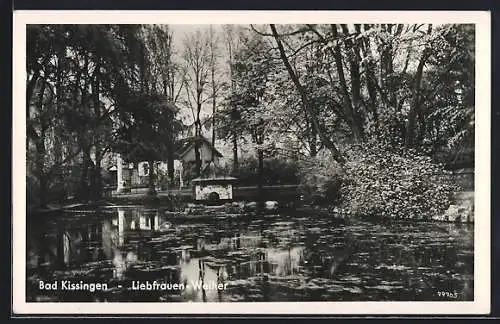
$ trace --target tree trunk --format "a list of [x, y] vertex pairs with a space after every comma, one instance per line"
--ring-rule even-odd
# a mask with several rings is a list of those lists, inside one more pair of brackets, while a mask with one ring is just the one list
[[[65, 54], [58, 51], [56, 55], [57, 55], [57, 64], [55, 85], [56, 91], [56, 111], [55, 109], [56, 116], [60, 115], [62, 111], [62, 101], [63, 95], [62, 91], [63, 87], [62, 85], [63, 71], [63, 58]], [[61, 140], [55, 135], [53, 139], [54, 148], [53, 155], [55, 164], [59, 164], [62, 159], [62, 149], [59, 142]], [[60, 120], [54, 120], [54, 127], [56, 127]]]
[[40, 169], [38, 173], [39, 188], [38, 193], [39, 191], [39, 203], [41, 207], [46, 207], [48, 202], [48, 183], [46, 174], [43, 171], [43, 163], [39, 163], [42, 161], [38, 161], [37, 165], [38, 164], [37, 168]]
[[[352, 102], [350, 97], [348, 88], [343, 69], [342, 56], [340, 46], [338, 43], [333, 52], [338, 75], [343, 95], [345, 116], [347, 116], [353, 135], [355, 142], [361, 142], [362, 138], [360, 128], [356, 119], [354, 110]], [[338, 40], [339, 37], [336, 25], [331, 25], [332, 34], [334, 38]]]
[[[235, 119], [232, 120], [233, 124], [233, 127], [231, 136], [232, 140], [233, 162], [233, 170], [237, 170], [239, 168], [238, 153], [238, 135], [236, 129], [234, 125], [235, 121]], [[228, 43], [229, 65], [230, 71], [231, 93], [234, 93], [235, 87], [235, 82], [233, 76], [233, 61], [232, 44], [230, 36], [230, 34], [227, 35], [229, 36]], [[234, 107], [233, 106], [232, 115], [232, 116], [236, 115], [236, 111]]]
[[300, 95], [302, 103], [302, 107], [307, 115], [309, 115], [310, 119], [314, 126], [318, 130], [318, 134], [325, 147], [329, 149], [333, 157], [338, 163], [342, 165], [345, 163], [345, 159], [332, 141], [326, 136], [324, 132], [321, 128], [318, 120], [311, 107], [307, 94], [305, 90], [302, 86], [297, 76], [294, 72], [289, 62], [282, 44], [277, 33], [275, 26], [272, 23], [270, 26], [274, 37], [276, 41], [280, 54], [280, 56], [296, 88]]
[[195, 136], [194, 140], [195, 160], [195, 169], [196, 167], [195, 173], [195, 177], [199, 177], [201, 173], [201, 167], [202, 165], [200, 148], [201, 140], [201, 124], [198, 117], [198, 119], [195, 124]]
[[26, 118], [29, 118], [30, 106], [34, 91], [40, 74], [39, 71], [35, 71], [35, 72], [31, 79], [28, 81], [26, 95]]
[[91, 166], [88, 156], [90, 156], [89, 150], [87, 149], [82, 149], [83, 159], [83, 161], [81, 167], [80, 182], [79, 187], [77, 190], [78, 194], [77, 195], [78, 199], [82, 199], [86, 200], [89, 199], [89, 181], [88, 177], [89, 173], [89, 169]]
[[57, 230], [56, 237], [56, 268], [59, 269], [64, 269], [65, 267], [64, 249], [65, 239], [64, 240], [65, 235], [64, 224], [62, 221], [58, 221], [56, 226]]
[[200, 176], [201, 172], [202, 163], [201, 158], [200, 149], [199, 138], [196, 138], [195, 141], [195, 176], [198, 177]]
[[[366, 75], [366, 81], [365, 85], [369, 96], [369, 105], [368, 110], [372, 112], [375, 130], [377, 131], [379, 126], [378, 106], [377, 93], [377, 81], [375, 73], [375, 65], [371, 59], [366, 59], [364, 66], [365, 71]], [[371, 53], [371, 44], [369, 39], [365, 39], [361, 44], [361, 48], [364, 58], [370, 57]], [[361, 32], [361, 26], [357, 25], [356, 29], [358, 34], [362, 33]], [[371, 27], [368, 25], [363, 25], [366, 33]]]
[[175, 175], [174, 171], [174, 149], [173, 140], [169, 138], [168, 147], [167, 166], [169, 183], [171, 186], [174, 185], [174, 179]]
[[212, 150], [211, 161], [213, 162], [215, 159], [215, 139], [216, 135], [215, 124], [216, 103], [215, 96], [215, 92], [214, 90], [212, 104], [213, 105], [212, 110], [212, 138], [211, 142], [212, 146]]
[[375, 129], [377, 130], [379, 126], [379, 120], [377, 102], [377, 98], [376, 85], [374, 85], [374, 82], [376, 82], [373, 65], [370, 62], [367, 68], [367, 79], [366, 85], [370, 100], [370, 111], [372, 112]]
[[341, 24], [342, 30], [346, 39], [345, 44], [348, 51], [349, 64], [349, 68], [351, 79], [351, 90], [353, 109], [354, 116], [361, 132], [362, 132], [361, 122], [359, 118], [362, 100], [361, 99], [361, 85], [360, 66], [361, 58], [359, 49], [360, 45], [359, 41], [352, 41], [349, 37], [349, 31], [347, 25]]
[[148, 186], [148, 190], [147, 195], [152, 196], [156, 196], [157, 194], [156, 190], [155, 185], [156, 176], [154, 168], [154, 161], [150, 159], [148, 162], [149, 167], [149, 171], [148, 182], [149, 182]]
[[[381, 46], [380, 55], [380, 76], [379, 74], [381, 88], [383, 89], [388, 100], [386, 103], [387, 107], [385, 108], [395, 107], [395, 103], [393, 99], [394, 96], [391, 79], [392, 77], [392, 45], [384, 41]], [[391, 25], [382, 25], [386, 29], [383, 31], [390, 33], [392, 28]]]
[[[393, 44], [389, 44], [388, 48], [387, 66], [388, 83], [389, 95], [389, 101], [392, 108], [396, 107], [398, 103], [397, 94], [397, 90], [395, 82], [394, 71], [394, 51]], [[403, 30], [404, 24], [398, 24], [394, 26], [396, 29], [394, 35], [395, 37], [399, 37]], [[391, 26], [388, 31], [391, 32], [392, 28]]]
[[417, 117], [421, 102], [420, 98], [420, 94], [421, 82], [423, 73], [423, 69], [425, 65], [427, 57], [427, 50], [424, 50], [418, 65], [417, 70], [415, 77], [413, 89], [412, 103], [410, 109], [408, 116], [408, 120], [405, 139], [405, 147], [411, 147], [414, 145], [416, 122], [416, 117]]
[[215, 81], [215, 70], [216, 66], [215, 51], [215, 46], [213, 38], [213, 31], [210, 27], [210, 40], [211, 70], [211, 74], [212, 96], [212, 141], [211, 139], [212, 148], [211, 161], [214, 162], [215, 158], [215, 136], [216, 134], [215, 127], [216, 101], [216, 95], [217, 89]]
[[263, 151], [260, 147], [258, 150], [258, 189], [257, 187], [258, 195], [258, 207], [259, 211], [262, 211], [264, 206], [264, 201], [265, 199], [263, 187], [264, 181], [264, 175], [263, 160], [264, 158]]
[[239, 168], [238, 153], [238, 147], [237, 132], [233, 127], [232, 135], [232, 139], [233, 149], [232, 147], [233, 155], [233, 170], [237, 170]]
[[[40, 119], [41, 129], [40, 135], [35, 139], [36, 151], [36, 167], [37, 175], [39, 183], [39, 192], [40, 206], [45, 207], [48, 202], [47, 200], [48, 190], [48, 181], [47, 176], [45, 170], [46, 167], [45, 162], [46, 153], [45, 140], [46, 127], [45, 118], [41, 117]], [[43, 97], [45, 89], [45, 83], [43, 83], [42, 88], [39, 94], [39, 98], [38, 107], [40, 111], [43, 111]]]
[[94, 198], [95, 201], [99, 201], [102, 198], [103, 194], [103, 187], [101, 169], [101, 163], [102, 157], [99, 151], [98, 152], [99, 147], [96, 147], [96, 160], [94, 166], [93, 174], [94, 178], [94, 186], [93, 191], [95, 195]]
[[[93, 199], [97, 201], [102, 198], [102, 187], [101, 164], [102, 157], [101, 154], [101, 148], [99, 135], [99, 129], [94, 129], [96, 137], [94, 144], [95, 148], [95, 161], [93, 171], [93, 180], [94, 178], [92, 189], [93, 195]], [[100, 80], [99, 75], [100, 65], [101, 64], [97, 63], [95, 72], [94, 81], [92, 85], [92, 94], [94, 109], [95, 119], [98, 120], [101, 118], [101, 104], [99, 96], [100, 94]]]
[[310, 149], [310, 155], [311, 157], [315, 157], [317, 154], [317, 132], [316, 128], [311, 125], [311, 130]]
[[201, 167], [202, 165], [200, 149], [201, 139], [201, 122], [200, 118], [201, 106], [201, 94], [202, 93], [198, 92], [197, 99], [197, 112], [195, 124], [195, 136], [194, 140], [195, 158], [195, 177], [199, 177], [201, 173]]
[[[96, 200], [97, 196], [94, 191], [97, 190], [96, 179], [97, 179], [95, 175], [96, 169], [95, 165], [91, 158], [90, 147], [84, 151], [84, 174], [82, 174], [82, 180], [86, 180], [84, 186], [82, 189], [84, 190], [83, 195], [78, 198], [83, 198], [87, 200]], [[88, 178], [88, 183], [86, 182]]]
[[[258, 200], [259, 210], [263, 210], [264, 206], [265, 198], [264, 188], [263, 188], [265, 180], [264, 175], [264, 152], [262, 148], [262, 145], [264, 141], [264, 120], [261, 118], [256, 128], [256, 134], [255, 138], [258, 145], [257, 153], [258, 155]], [[259, 99], [256, 101], [258, 102], [261, 100]]]
[[[430, 53], [430, 49], [426, 47], [423, 51], [418, 65], [414, 81], [412, 97], [412, 101], [409, 112], [408, 117], [408, 121], [406, 130], [405, 143], [405, 147], [412, 147], [415, 142], [415, 137], [416, 119], [419, 113], [420, 108], [421, 104], [420, 95], [421, 84], [423, 73], [423, 69], [425, 65]], [[432, 24], [429, 24], [427, 34], [430, 35], [432, 30]]]

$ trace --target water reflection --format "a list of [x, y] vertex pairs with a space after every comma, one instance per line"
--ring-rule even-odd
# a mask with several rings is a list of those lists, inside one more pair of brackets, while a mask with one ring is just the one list
[[[242, 218], [232, 219], [218, 217], [200, 222], [175, 219], [160, 209], [133, 208], [129, 207], [96, 211], [69, 212], [62, 217], [49, 222], [30, 221], [28, 232], [28, 283], [27, 294], [28, 300], [171, 301], [215, 301], [386, 300], [444, 300], [437, 295], [438, 290], [457, 291], [460, 300], [473, 300], [473, 226], [457, 226], [453, 224], [399, 223], [388, 225], [361, 223], [339, 225], [326, 218], [309, 217], [300, 219], [277, 215], [263, 219]], [[81, 280], [88, 282], [107, 282], [111, 290], [90, 294], [79, 292], [48, 292], [37, 289], [39, 280], [49, 281], [58, 279]], [[155, 281], [184, 284], [183, 290], [140, 291], [132, 289], [132, 282], [151, 282]], [[209, 284], [221, 284], [224, 289], [209, 289]]]

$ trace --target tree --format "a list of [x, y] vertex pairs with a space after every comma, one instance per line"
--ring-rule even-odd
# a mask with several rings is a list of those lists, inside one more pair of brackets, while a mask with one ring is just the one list
[[221, 91], [225, 88], [225, 83], [221, 79], [219, 60], [220, 56], [218, 44], [220, 38], [217, 34], [212, 25], [210, 25], [208, 34], [209, 40], [210, 62], [210, 95], [212, 103], [212, 137], [211, 141], [212, 147], [212, 151], [211, 160], [214, 161], [216, 152], [215, 148], [216, 132], [216, 121], [215, 121], [218, 102], [218, 99], [220, 96]]
[[[237, 124], [240, 119], [240, 115], [235, 106], [229, 98], [228, 103], [230, 109], [230, 113], [225, 115], [224, 111], [220, 116], [222, 119], [217, 124], [220, 128], [220, 132], [222, 136], [227, 138], [227, 135], [231, 136], [233, 156], [233, 168], [234, 170], [238, 169], [238, 135]], [[224, 25], [224, 31], [225, 39], [227, 46], [228, 62], [230, 73], [229, 71], [230, 87], [230, 93], [235, 92], [235, 87], [233, 67], [234, 61], [234, 53], [238, 50], [239, 42], [238, 35], [235, 31], [232, 25]]]
[[[101, 195], [101, 162], [104, 155], [109, 149], [110, 139], [110, 118], [117, 111], [113, 101], [126, 91], [127, 85], [126, 81], [130, 73], [129, 64], [135, 60], [133, 45], [135, 41], [133, 28], [113, 25], [34, 25], [27, 28], [27, 118], [28, 150], [29, 164], [29, 176], [36, 179], [41, 204], [45, 205], [49, 199], [47, 195], [57, 188], [62, 192], [73, 191], [73, 181], [64, 181], [67, 176], [74, 176], [75, 172], [70, 171], [70, 167], [79, 165], [82, 170], [79, 188], [90, 186], [91, 190], [84, 191], [93, 195], [88, 198], [99, 199]], [[76, 188], [77, 193], [84, 199], [85, 193]]]
[[169, 151], [173, 148], [170, 144], [178, 131], [180, 127], [180, 122], [176, 118], [177, 108], [174, 104], [170, 102], [166, 96], [147, 94], [139, 92], [130, 94], [125, 100], [120, 103], [121, 107], [120, 114], [121, 123], [120, 127], [117, 131], [116, 137], [118, 140], [114, 149], [124, 155], [125, 160], [136, 162], [143, 161], [148, 161], [149, 167], [149, 186], [148, 195], [156, 195], [155, 185], [156, 175], [154, 162], [164, 160], [174, 152]]
[[200, 151], [200, 145], [201, 141], [199, 139], [202, 135], [202, 131], [201, 114], [203, 105], [209, 98], [207, 86], [209, 84], [210, 66], [211, 59], [210, 52], [210, 44], [207, 37], [203, 34], [201, 30], [196, 30], [195, 32], [187, 36], [184, 42], [184, 51], [183, 55], [185, 74], [184, 83], [187, 99], [185, 103], [191, 110], [194, 122], [195, 130], [195, 139], [194, 143], [195, 153], [195, 176], [199, 176], [202, 165]]
[[[254, 27], [223, 26], [223, 32], [229, 64], [228, 82], [225, 86], [219, 34], [212, 28], [195, 31], [185, 39], [180, 61], [176, 58], [172, 40], [172, 33], [168, 26], [148, 25], [35, 25], [27, 27], [27, 146], [29, 179], [35, 186], [42, 205], [53, 199], [56, 189], [94, 200], [101, 197], [103, 161], [117, 142], [127, 155], [132, 151], [146, 159], [166, 158], [169, 162], [169, 171], [173, 171], [173, 144], [176, 134], [175, 104], [182, 104], [191, 111], [196, 137], [202, 136], [202, 114], [211, 115], [213, 128], [212, 141], [218, 136], [231, 142], [233, 153], [233, 169], [238, 169], [238, 151], [247, 147], [255, 148], [260, 161], [270, 152], [298, 156], [322, 157], [326, 152], [339, 164], [344, 164], [352, 147], [370, 143], [384, 144], [388, 148], [405, 144], [406, 148], [440, 159], [440, 154], [457, 155], [463, 146], [474, 146], [474, 25], [383, 24], [309, 24]], [[199, 176], [201, 165], [199, 141], [195, 141], [196, 172]], [[152, 154], [146, 144], [148, 137], [161, 148], [158, 155]]]
[[[272, 61], [269, 57], [270, 46], [260, 35], [249, 35], [241, 39], [242, 45], [235, 54], [232, 68], [232, 77], [233, 87], [230, 102], [232, 107], [228, 111], [231, 116], [236, 110], [239, 115], [238, 122], [239, 132], [248, 134], [256, 147], [258, 162], [258, 173], [259, 175], [258, 190], [261, 202], [264, 196], [263, 191], [263, 165], [265, 146], [265, 139], [270, 130], [270, 125], [273, 118], [272, 112], [266, 104], [265, 96], [270, 74], [273, 72], [274, 66]], [[232, 117], [233, 126], [233, 130], [237, 130], [234, 124], [235, 118]]]
[[307, 116], [309, 117], [314, 127], [317, 131], [324, 144], [331, 152], [334, 158], [338, 163], [343, 164], [345, 161], [342, 155], [338, 149], [332, 141], [325, 135], [323, 130], [322, 130], [315, 113], [311, 107], [311, 104], [307, 94], [304, 88], [300, 82], [296, 74], [291, 66], [285, 53], [285, 51], [278, 34], [274, 25], [271, 24], [271, 29], [279, 50], [281, 59], [286, 68], [300, 95], [302, 103], [302, 107]]
[[434, 157], [443, 149], [458, 153], [464, 147], [474, 147], [474, 123], [475, 85], [474, 29], [473, 25], [453, 25], [436, 28], [442, 37], [436, 41], [436, 53], [429, 58], [429, 67], [427, 71], [422, 77], [422, 90], [420, 115], [418, 119], [420, 125], [420, 130], [416, 139], [427, 153]]
[[[175, 50], [172, 42], [173, 38], [173, 34], [170, 30], [168, 25], [143, 25], [141, 28], [141, 36], [144, 58], [141, 67], [143, 71], [140, 74], [145, 85], [141, 91], [148, 94], [164, 96], [171, 104], [175, 105], [179, 101], [182, 91], [184, 85], [183, 80], [182, 70], [174, 59]], [[173, 185], [174, 177], [174, 148], [175, 134], [165, 137], [168, 147], [166, 156], [169, 182]]]
[[[67, 39], [75, 41], [79, 54], [83, 56], [85, 81], [81, 96], [83, 101], [83, 115], [91, 119], [88, 129], [83, 129], [79, 136], [85, 168], [89, 168], [90, 188], [91, 198], [96, 201], [102, 197], [102, 178], [101, 163], [105, 155], [111, 150], [112, 138], [112, 118], [118, 109], [117, 102], [131, 89], [128, 85], [133, 74], [132, 67], [142, 59], [140, 42], [139, 27], [134, 25], [76, 25], [72, 27]], [[76, 109], [72, 109], [69, 115], [70, 117]]]
[[[412, 147], [414, 144], [415, 138], [415, 130], [416, 116], [420, 113], [421, 101], [421, 83], [425, 64], [430, 55], [430, 49], [433, 43], [428, 41], [429, 44], [423, 50], [419, 59], [413, 84], [412, 95], [412, 101], [408, 115], [408, 120], [406, 132], [405, 143], [406, 147]], [[429, 24], [427, 34], [430, 35], [432, 31], [432, 25]]]
[[[464, 28], [453, 25], [445, 25], [434, 29], [431, 25], [419, 24], [410, 25], [396, 24], [330, 25], [280, 26], [280, 32], [275, 26], [271, 26], [271, 34], [252, 28], [255, 33], [274, 38], [283, 64], [290, 77], [288, 82], [293, 83], [302, 103], [301, 109], [308, 113], [299, 119], [298, 125], [302, 124], [302, 129], [314, 132], [318, 129], [322, 144], [335, 136], [341, 146], [351, 143], [360, 143], [376, 138], [394, 145], [403, 141], [409, 147], [421, 148], [427, 112], [425, 107], [437, 98], [436, 94], [448, 85], [457, 86], [443, 79], [445, 74], [456, 70], [457, 57], [470, 52], [452, 39], [457, 35], [462, 34], [463, 44], [469, 44], [473, 36], [469, 31], [467, 36]], [[444, 67], [441, 79], [437, 80], [439, 86], [426, 89], [430, 84], [424, 84], [427, 77], [434, 70], [440, 70], [438, 66]], [[327, 128], [321, 121], [334, 116], [342, 120], [340, 124], [332, 119]], [[349, 128], [350, 138], [345, 137], [344, 124]], [[316, 52], [313, 62], [307, 57]], [[313, 127], [307, 127], [308, 120]], [[440, 56], [439, 63], [434, 60]], [[348, 141], [339, 141], [343, 137]], [[332, 125], [337, 130], [331, 131]], [[313, 69], [315, 76], [311, 76]]]

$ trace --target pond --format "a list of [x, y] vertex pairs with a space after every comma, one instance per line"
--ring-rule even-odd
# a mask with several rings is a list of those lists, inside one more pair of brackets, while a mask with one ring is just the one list
[[473, 300], [473, 242], [474, 226], [467, 224], [397, 222], [382, 225], [354, 220], [346, 224], [329, 217], [321, 217], [314, 214], [297, 216], [284, 214], [234, 217], [221, 213], [210, 218], [188, 219], [176, 218], [163, 209], [136, 206], [73, 211], [68, 211], [56, 217], [40, 219], [29, 218], [27, 230], [27, 301], [175, 302], [190, 301], [200, 302], [275, 301], [436, 301]]

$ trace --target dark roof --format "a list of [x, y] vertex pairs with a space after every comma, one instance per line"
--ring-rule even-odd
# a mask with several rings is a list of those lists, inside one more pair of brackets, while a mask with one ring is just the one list
[[196, 183], [221, 183], [236, 182], [237, 178], [229, 176], [223, 176], [219, 177], [205, 178], [199, 177], [191, 180], [191, 182]]
[[197, 136], [199, 137], [192, 136], [194, 137], [190, 137], [178, 140], [175, 144], [175, 154], [177, 158], [180, 158], [184, 156], [190, 149], [190, 148], [194, 146], [195, 142], [196, 141], [200, 141], [203, 145], [203, 143], [208, 146], [211, 150], [215, 150], [215, 154], [219, 157], [220, 157], [224, 156], [218, 150], [214, 148], [208, 139], [202, 136]]

